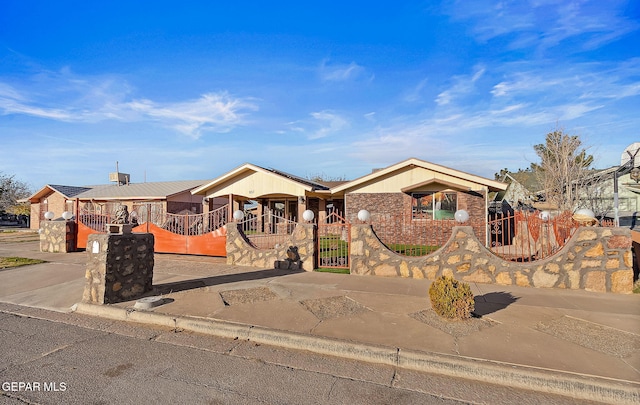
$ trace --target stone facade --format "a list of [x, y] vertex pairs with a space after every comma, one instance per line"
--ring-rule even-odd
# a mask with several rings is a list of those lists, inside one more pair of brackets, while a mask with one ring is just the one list
[[350, 250], [351, 274], [421, 278], [433, 280], [442, 275], [449, 275], [467, 282], [472, 282], [535, 287], [580, 289], [599, 292], [631, 293], [633, 288], [633, 265], [630, 230], [625, 228], [599, 228], [581, 227], [559, 252], [546, 259], [525, 263], [506, 261], [494, 255], [478, 240], [471, 227], [463, 226], [455, 227], [451, 239], [435, 253], [422, 257], [408, 257], [399, 255], [387, 249], [374, 234], [370, 225], [352, 225]]
[[250, 245], [242, 231], [237, 225], [232, 223], [227, 225], [227, 239], [226, 243], [227, 257], [227, 263], [237, 265], [267, 268], [281, 267], [278, 262], [284, 261], [288, 258], [287, 251], [291, 245], [297, 247], [303, 269], [307, 271], [313, 271], [315, 264], [314, 256], [315, 252], [315, 238], [316, 230], [315, 225], [309, 224], [297, 224], [288, 241], [277, 248], [273, 249], [257, 249]]
[[57, 253], [64, 253], [76, 251], [76, 223], [73, 221], [44, 221], [41, 223], [40, 234], [40, 252]]
[[154, 258], [154, 235], [149, 233], [131, 233], [127, 234], [89, 234], [87, 244], [87, 253], [88, 257], [85, 277], [86, 283], [83, 295], [83, 302], [98, 304], [109, 304], [137, 299], [152, 289]]

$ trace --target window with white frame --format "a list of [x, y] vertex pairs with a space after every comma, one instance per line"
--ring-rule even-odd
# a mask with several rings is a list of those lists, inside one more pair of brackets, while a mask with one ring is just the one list
[[448, 219], [453, 220], [457, 207], [457, 192], [452, 192], [445, 191], [441, 192], [426, 192], [412, 193], [412, 219], [439, 219], [443, 220]]

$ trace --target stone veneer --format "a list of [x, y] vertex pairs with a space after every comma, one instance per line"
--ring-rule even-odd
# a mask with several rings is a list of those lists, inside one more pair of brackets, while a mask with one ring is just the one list
[[108, 304], [133, 300], [152, 290], [152, 286], [154, 259], [154, 235], [149, 233], [129, 233], [127, 234], [89, 234], [87, 244], [87, 252], [88, 258], [85, 277], [87, 281], [83, 295], [83, 302], [98, 304]]
[[271, 249], [257, 249], [250, 245], [244, 234], [237, 224], [230, 223], [227, 227], [227, 239], [226, 243], [227, 259], [227, 264], [268, 268], [272, 268], [276, 266], [275, 262], [287, 259], [287, 249], [291, 246], [296, 246], [302, 263], [302, 268], [307, 271], [313, 271], [315, 264], [314, 258], [315, 248], [315, 225], [298, 223], [288, 241], [277, 248]]
[[40, 234], [40, 252], [57, 253], [64, 253], [76, 251], [76, 223], [73, 221], [44, 221], [41, 223]]
[[385, 247], [375, 235], [370, 225], [353, 225], [351, 229], [351, 274], [397, 277], [423, 278], [433, 280], [442, 275], [448, 275], [467, 282], [472, 282], [537, 287], [577, 289], [600, 292], [631, 293], [633, 288], [633, 264], [630, 229], [620, 228], [580, 227], [561, 250], [549, 258], [532, 262], [520, 263], [503, 260], [492, 253], [479, 242], [471, 227], [465, 226], [454, 227], [450, 240], [438, 251], [423, 257], [408, 257], [396, 254]]

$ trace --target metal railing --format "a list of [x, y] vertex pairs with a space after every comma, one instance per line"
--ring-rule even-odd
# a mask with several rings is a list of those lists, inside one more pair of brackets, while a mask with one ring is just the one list
[[112, 218], [110, 214], [101, 214], [85, 212], [83, 213], [81, 212], [78, 217], [78, 221], [93, 230], [102, 233], [107, 231], [107, 224], [111, 223], [111, 218]]
[[228, 211], [226, 205], [210, 212], [199, 214], [165, 214], [165, 220], [161, 225], [162, 228], [178, 235], [193, 236], [202, 235], [220, 228], [227, 224]]
[[[373, 230], [384, 245], [391, 250], [399, 254], [407, 256], [424, 256], [434, 252], [446, 243], [450, 238], [454, 227], [461, 225], [454, 220], [448, 220], [428, 219], [420, 218], [416, 219], [406, 216], [391, 216], [390, 215], [376, 217], [371, 220]], [[482, 220], [473, 220], [473, 219], [464, 224], [473, 227], [477, 234], [482, 231], [485, 225]]]
[[[498, 214], [488, 222], [490, 237], [490, 248], [493, 253], [506, 260], [524, 262], [543, 259], [556, 253], [562, 248], [581, 225], [574, 220], [571, 212], [564, 212], [552, 217], [546, 213], [522, 211], [517, 211], [509, 215]], [[600, 226], [612, 226], [610, 222], [603, 221]]]
[[255, 248], [262, 249], [272, 249], [281, 246], [286, 243], [290, 236], [293, 232], [297, 224], [294, 218], [289, 219], [275, 214], [270, 211], [260, 216], [252, 215], [248, 215], [244, 220], [240, 222], [241, 229], [246, 237]]

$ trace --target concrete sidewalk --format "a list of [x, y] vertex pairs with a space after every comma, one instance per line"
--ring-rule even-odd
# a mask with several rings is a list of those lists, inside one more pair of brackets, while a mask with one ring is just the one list
[[226, 265], [222, 258], [156, 254], [154, 272], [155, 295], [162, 298], [159, 306], [145, 310], [138, 309], [135, 301], [103, 306], [79, 304], [84, 287], [86, 253], [52, 254], [39, 252], [37, 242], [0, 243], [0, 256], [17, 256], [44, 259], [47, 263], [0, 271], [0, 302], [60, 311], [70, 311], [109, 318], [161, 325], [232, 338], [250, 339], [257, 342], [386, 364], [418, 370], [567, 395], [580, 399], [617, 403], [640, 403], [640, 303], [640, 295], [625, 295], [476, 284], [472, 284], [478, 317], [466, 322], [445, 322], [431, 312], [427, 291], [431, 282], [424, 280], [374, 277], [250, 268]]

